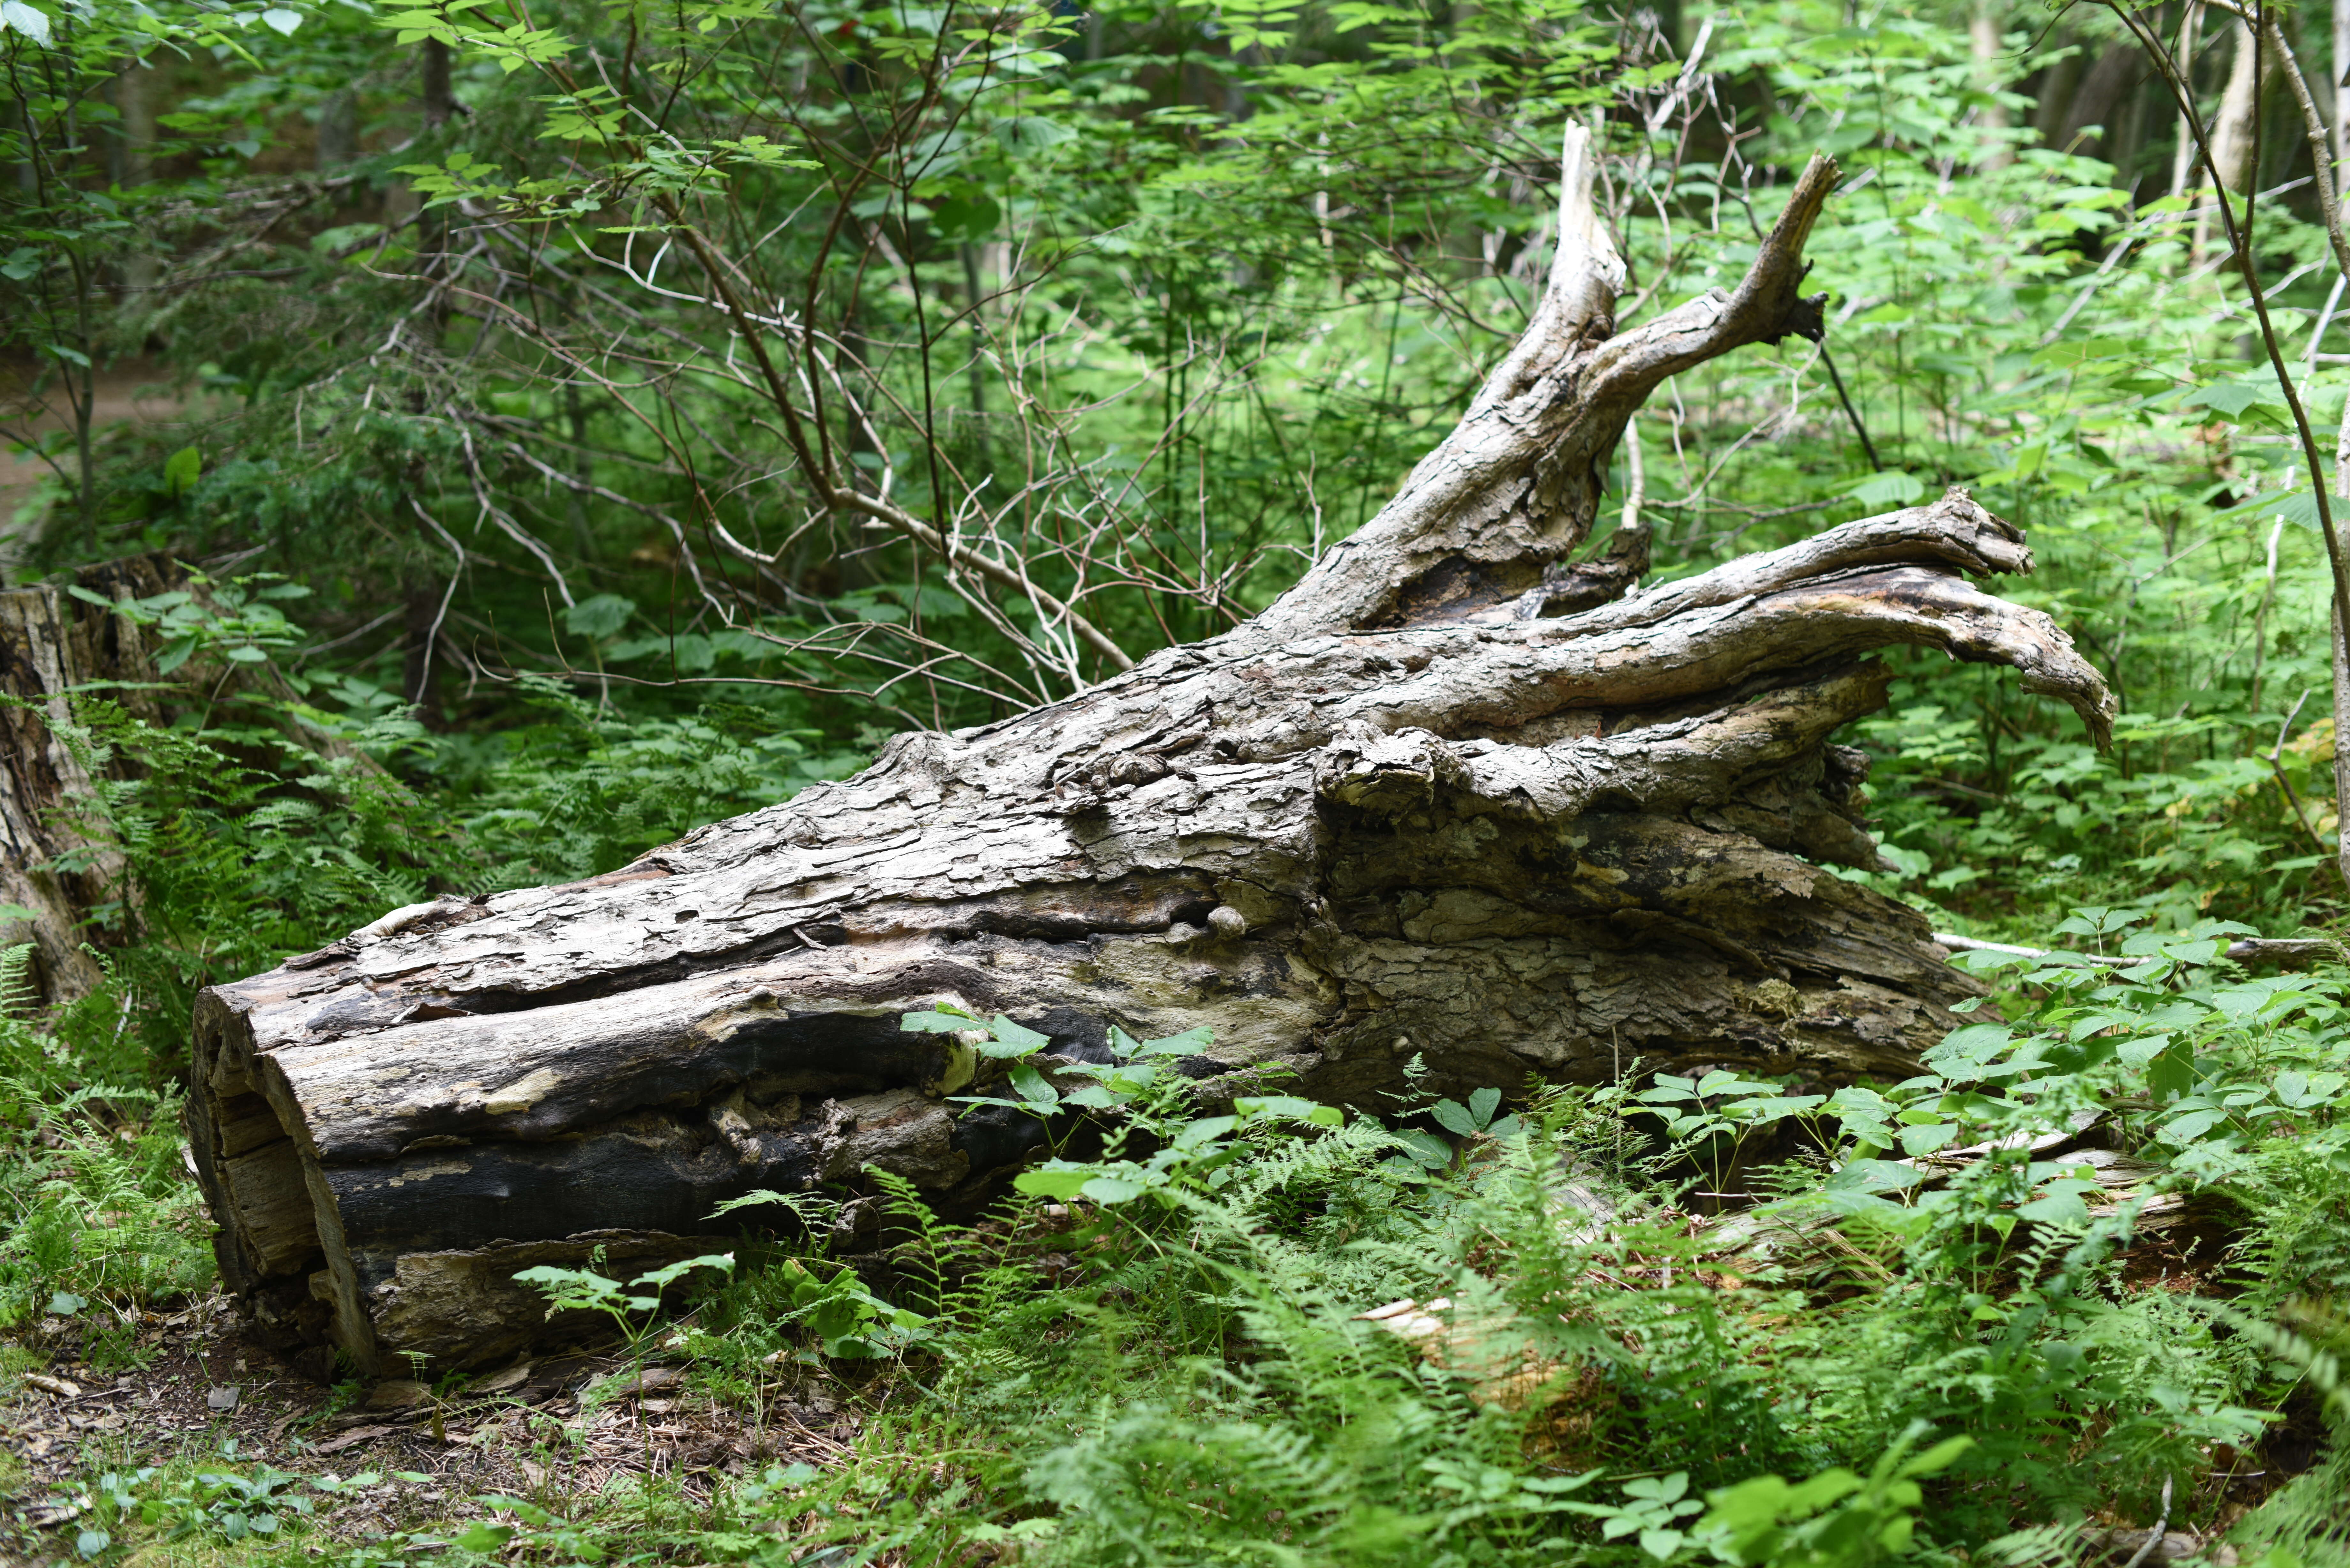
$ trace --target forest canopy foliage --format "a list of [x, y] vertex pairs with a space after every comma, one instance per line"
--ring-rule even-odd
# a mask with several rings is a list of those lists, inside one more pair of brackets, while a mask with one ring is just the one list
[[[1140, 1053], [1073, 1103], [1108, 1119], [967, 1228], [890, 1199], [886, 1266], [848, 1268], [842, 1208], [812, 1216], [806, 1247], [749, 1250], [658, 1350], [729, 1412], [801, 1376], [862, 1412], [832, 1465], [749, 1467], [704, 1485], [649, 1473], [601, 1496], [412, 1501], [403, 1532], [370, 1540], [276, 1504], [267, 1469], [195, 1440], [148, 1476], [95, 1451], [53, 1555], [110, 1559], [168, 1537], [202, 1552], [547, 1561], [1813, 1563], [2126, 1561], [2166, 1521], [2209, 1563], [2350, 1563], [2343, 1292], [2350, 1291], [2350, 1003], [2338, 973], [2247, 976], [2220, 957], [2230, 936], [2331, 929], [2343, 917], [2326, 541], [2297, 410], [2332, 444], [2350, 384], [2343, 287], [2300, 109], [2228, 7], [1454, 5], [859, 5], [0, 0], [0, 565], [17, 584], [151, 552], [196, 576], [116, 611], [155, 639], [163, 677], [195, 659], [268, 671], [246, 686], [82, 693], [62, 734], [100, 785], [68, 810], [107, 985], [45, 1006], [19, 948], [0, 968], [0, 1369], [132, 1365], [137, 1314], [213, 1282], [177, 1122], [192, 997], [414, 901], [602, 874], [684, 831], [858, 771], [890, 733], [994, 720], [1247, 618], [1376, 511], [1520, 333], [1554, 247], [1562, 132], [1592, 127], [1632, 323], [1738, 277], [1815, 149], [1846, 176], [1809, 244], [1830, 330], [1685, 372], [1635, 418], [1607, 482], [1663, 580], [1960, 486], [2026, 531], [2040, 569], [2007, 591], [2056, 617], [2122, 699], [2111, 752], [2000, 671], [1900, 652], [1889, 708], [1856, 727], [1883, 866], [1849, 873], [1927, 911], [1938, 930], [2062, 954], [1978, 954], [1998, 993], [1908, 1082], [1850, 1085], [1670, 1075], [1396, 1104], [1388, 1121], [1274, 1096], [1202, 1119]], [[2342, 71], [2325, 15], [2266, 11], [2315, 83]], [[2211, 144], [2203, 159], [2125, 15], [2163, 41]], [[1403, 1297], [1426, 1319], [1414, 1334], [1357, 1315]]]

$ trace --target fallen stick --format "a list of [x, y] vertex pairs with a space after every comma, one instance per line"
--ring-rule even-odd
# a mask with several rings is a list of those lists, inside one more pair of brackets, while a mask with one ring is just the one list
[[[2241, 939], [2230, 944], [2223, 955], [2227, 960], [2245, 967], [2271, 965], [2289, 969], [2305, 968], [2325, 961], [2350, 962], [2350, 953], [2334, 939]], [[1953, 951], [1989, 951], [2041, 959], [2054, 959], [2110, 968], [2132, 968], [2147, 961], [2146, 957], [2112, 957], [2002, 943], [1937, 931], [1931, 940]]]

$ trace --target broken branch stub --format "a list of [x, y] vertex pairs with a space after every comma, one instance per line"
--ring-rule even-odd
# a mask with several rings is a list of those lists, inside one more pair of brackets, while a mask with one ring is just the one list
[[1876, 863], [1857, 811], [1866, 757], [1829, 741], [1836, 727], [1881, 707], [1889, 674], [1872, 651], [1907, 644], [2014, 668], [2105, 737], [2114, 701], [2054, 622], [1969, 580], [2030, 567], [2020, 535], [1960, 493], [1562, 617], [1540, 613], [1596, 515], [1600, 473], [1632, 410], [1662, 376], [1741, 345], [1818, 327], [1799, 252], [1835, 175], [1814, 159], [1744, 282], [1617, 335], [1610, 312], [1622, 274], [1594, 216], [1579, 133], [1572, 136], [1559, 259], [1528, 335], [1386, 511], [1257, 619], [1210, 642], [1165, 650], [1068, 700], [976, 730], [898, 736], [863, 775], [696, 832], [601, 878], [399, 910], [328, 948], [199, 999], [191, 1139], [220, 1224], [223, 1271], [264, 1323], [379, 1366], [396, 1355], [475, 1366], [551, 1332], [515, 1270], [550, 1260], [681, 1258], [723, 1246], [707, 1215], [748, 1190], [807, 1191], [878, 1166], [952, 1205], [973, 1203], [1044, 1142], [1036, 1122], [991, 1106], [958, 1117], [946, 1103], [1002, 1069], [949, 1035], [903, 1032], [899, 1014], [950, 1003], [1048, 1034], [1051, 1054], [1103, 1060], [1110, 1023], [1141, 1038], [1209, 1026], [1212, 1050], [1185, 1063], [1205, 1104], [1277, 1080], [1320, 1098], [1376, 1110], [1415, 1057], [1451, 1090], [1710, 1063], [1831, 1077], [1905, 1073], [1977, 985], [1946, 965], [1921, 917], [1825, 868]]

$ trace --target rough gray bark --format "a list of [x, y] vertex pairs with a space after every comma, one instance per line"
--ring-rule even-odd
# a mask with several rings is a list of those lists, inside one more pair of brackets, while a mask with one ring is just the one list
[[[104, 981], [103, 971], [88, 948], [132, 936], [127, 926], [101, 931], [89, 924], [93, 909], [125, 898], [120, 858], [82, 838], [99, 783], [64, 737], [75, 719], [74, 701], [98, 696], [152, 726], [167, 727], [193, 709], [224, 712], [241, 697], [262, 696], [282, 703], [293, 694], [267, 664], [244, 664], [202, 651], [166, 675], [156, 665], [167, 638], [109, 607], [186, 590], [206, 604], [207, 588], [184, 565], [156, 554], [104, 562], [76, 572], [70, 591], [50, 583], [0, 590], [0, 905], [32, 910], [32, 918], [0, 919], [0, 948], [31, 943], [36, 1001], [51, 1006], [83, 997]], [[354, 758], [347, 744], [315, 732], [296, 731], [280, 709], [262, 713], [323, 756]], [[135, 775], [136, 763], [118, 756], [103, 762], [101, 778]], [[56, 864], [70, 855], [79, 868], [62, 872]]]
[[87, 680], [73, 634], [79, 605], [50, 587], [0, 589], [0, 691], [16, 701], [0, 706], [0, 904], [29, 914], [0, 919], [0, 949], [32, 944], [34, 998], [46, 1005], [72, 1001], [102, 984], [103, 971], [83, 948], [82, 923], [99, 894], [88, 878], [58, 873], [51, 866], [75, 844], [57, 818], [62, 807], [91, 788], [87, 773], [57, 733], [57, 726], [70, 720], [66, 690]]
[[[72, 721], [68, 692], [98, 685], [131, 711], [157, 720], [162, 717], [153, 637], [132, 622], [51, 584], [0, 589], [0, 696], [11, 700], [0, 704], [0, 904], [33, 911], [32, 919], [0, 919], [0, 948], [32, 943], [36, 1000], [48, 1006], [80, 998], [103, 982], [103, 972], [87, 947], [98, 935], [86, 926], [92, 908], [113, 897], [120, 867], [102, 857], [79, 872], [59, 872], [53, 865], [70, 852], [88, 850], [70, 826], [73, 808], [88, 803], [95, 783], [58, 732]], [[182, 586], [184, 568], [161, 556], [139, 556], [84, 568], [73, 585], [101, 601], [151, 597]], [[207, 659], [187, 672], [192, 680], [235, 679], [219, 661]]]
[[2030, 568], [2019, 535], [1959, 493], [1622, 598], [1569, 561], [1590, 533], [1608, 459], [1630, 413], [1663, 377], [1746, 344], [1820, 332], [1820, 297], [1801, 296], [1802, 246], [1836, 174], [1815, 159], [1744, 281], [1617, 335], [1611, 315], [1623, 271], [1596, 218], [1579, 136], [1573, 139], [1554, 275], [1524, 338], [1389, 506], [1258, 618], [1211, 642], [1163, 651], [1078, 696], [986, 728], [898, 737], [864, 775], [705, 829], [590, 882], [399, 909], [327, 949], [199, 999], [191, 1144], [220, 1221], [223, 1270], [265, 1324], [338, 1345], [363, 1367], [402, 1355], [474, 1366], [538, 1334], [539, 1307], [507, 1278], [520, 1263], [623, 1245], [648, 1258], [707, 1251], [712, 1207], [741, 1191], [853, 1179], [868, 1161], [953, 1202], [972, 1202], [1039, 1143], [1042, 1129], [1007, 1113], [954, 1118], [942, 1102], [989, 1070], [962, 1041], [900, 1031], [899, 1013], [947, 1001], [1046, 1032], [1062, 1056], [1096, 1054], [1111, 1022], [1139, 1036], [1209, 1024], [1216, 1044], [1197, 1065], [1207, 1102], [1286, 1075], [1302, 1092], [1376, 1110], [1415, 1056], [1452, 1088], [1720, 1062], [1827, 1076], [1903, 1073], [1971, 993], [1917, 915], [1822, 867], [1874, 862], [1855, 797], [1866, 761], [1828, 736], [1883, 703], [1888, 672], [1866, 654], [1902, 643], [2003, 664], [2074, 706], [2102, 742], [2113, 701], [2048, 618], [1981, 592], [1968, 578]]

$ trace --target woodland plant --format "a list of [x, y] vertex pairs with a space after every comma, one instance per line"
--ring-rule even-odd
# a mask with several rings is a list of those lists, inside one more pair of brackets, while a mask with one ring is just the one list
[[[2280, 1395], [2300, 1376], [2333, 1377], [2323, 1339], [2241, 1333], [2324, 1282], [2328, 1252], [2301, 1253], [2313, 1230], [2250, 1215], [2230, 1256], [2182, 1257], [2197, 1283], [2183, 1293], [2135, 1272], [2164, 1200], [2230, 1204], [2262, 1180], [2319, 1181], [2338, 1204], [2350, 1179], [2320, 1177], [2350, 1055], [2350, 1022], [2330, 981], [2249, 981], [2213, 966], [2225, 930], [2125, 939], [2128, 968], [2058, 957], [2023, 977], [2014, 1018], [1968, 1025], [1910, 1082], [1814, 1097], [1763, 1083], [1693, 1085], [1663, 1098], [1552, 1088], [1497, 1127], [1492, 1103], [1419, 1105], [1400, 1129], [1285, 1100], [1203, 1118], [1139, 1096], [1102, 1106], [1118, 1127], [1099, 1158], [1050, 1159], [976, 1230], [944, 1225], [906, 1194], [890, 1269], [920, 1277], [926, 1324], [868, 1384], [858, 1458], [837, 1472], [777, 1469], [733, 1492], [704, 1542], [761, 1540], [725, 1521], [781, 1522], [797, 1555], [832, 1542], [943, 1559], [968, 1544], [1070, 1563], [1551, 1561], [1770, 1563], [2034, 1559], [2055, 1525], [2104, 1512], [2199, 1524], [2219, 1503], [2211, 1455], [2257, 1449]], [[1811, 1156], [1753, 1174], [1751, 1199], [1707, 1220], [1680, 1206], [1713, 1147], [1783, 1122], [1804, 1127]], [[2277, 1563], [2334, 1561], [2308, 1502], [2314, 1471], [2239, 1527]], [[772, 1296], [753, 1277], [723, 1292], [690, 1343], [718, 1362], [734, 1335], [772, 1344]], [[1398, 1293], [1425, 1303], [1431, 1332], [1401, 1335], [1362, 1314]], [[2036, 1156], [2033, 1142], [2081, 1132], [2085, 1110], [2107, 1131], [2093, 1157]], [[2137, 1174], [2111, 1192], [2095, 1177], [2126, 1150]], [[909, 1469], [917, 1452], [961, 1456]]]
[[208, 1218], [182, 1168], [175, 1088], [155, 1086], [137, 1042], [124, 1039], [130, 993], [119, 981], [38, 1023], [29, 1014], [28, 945], [0, 950], [0, 1327], [19, 1324], [49, 1310], [85, 1314], [97, 1361], [108, 1361], [116, 1339], [114, 1313], [203, 1288], [212, 1279]]

